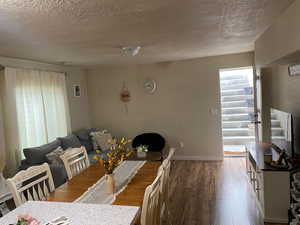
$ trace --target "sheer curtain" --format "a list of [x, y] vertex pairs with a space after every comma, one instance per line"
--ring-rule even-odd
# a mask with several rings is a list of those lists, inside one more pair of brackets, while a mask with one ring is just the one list
[[[66, 136], [70, 130], [70, 123], [69, 110], [66, 92], [65, 74], [61, 73], [22, 69], [10, 68], [5, 68], [5, 90], [6, 88], [5, 105], [10, 102], [12, 102], [7, 113], [5, 113], [8, 124], [7, 128], [11, 127], [8, 137], [7, 145], [11, 145], [15, 147], [8, 149], [11, 161], [16, 162], [9, 167], [16, 168], [22, 156], [22, 149], [41, 145], [52, 141], [61, 136]], [[13, 140], [12, 135], [17, 143], [16, 145], [12, 143]]]

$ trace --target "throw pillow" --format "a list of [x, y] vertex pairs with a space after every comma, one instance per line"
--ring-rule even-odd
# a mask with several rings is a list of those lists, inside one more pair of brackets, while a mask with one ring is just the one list
[[66, 152], [62, 149], [63, 148], [59, 146], [59, 147], [50, 153], [49, 153], [46, 155], [47, 161], [49, 164], [63, 164], [62, 160], [61, 160], [60, 156], [64, 154]]
[[105, 151], [105, 150], [109, 150], [111, 147], [111, 143], [108, 141], [112, 139], [112, 135], [106, 131], [99, 131], [97, 132], [91, 132], [90, 134], [92, 138], [93, 142], [94, 149]]

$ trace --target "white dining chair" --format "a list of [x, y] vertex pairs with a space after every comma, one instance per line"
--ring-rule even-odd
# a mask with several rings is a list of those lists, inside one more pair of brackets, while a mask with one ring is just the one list
[[86, 169], [90, 166], [90, 164], [87, 153], [85, 147], [81, 147], [79, 148], [75, 148], [67, 150], [66, 151], [63, 155], [60, 156], [64, 164], [65, 168], [67, 172], [68, 178], [69, 180], [80, 173]]
[[162, 171], [162, 179], [160, 191], [160, 206], [161, 210], [160, 214], [161, 222], [159, 223], [162, 223], [162, 220], [165, 219], [169, 222], [167, 223], [170, 224], [169, 215], [170, 215], [169, 206], [169, 190], [170, 184], [169, 186], [170, 180], [169, 181], [170, 176], [171, 166], [171, 161], [173, 157], [175, 152], [175, 148], [171, 148], [169, 152], [168, 156], [163, 162], [160, 168], [159, 167], [159, 172]]
[[160, 205], [160, 190], [162, 179], [163, 171], [160, 171], [155, 179], [152, 184], [147, 187], [145, 191], [142, 209], [141, 218], [141, 225], [159, 225], [160, 223], [160, 210], [161, 212]]
[[45, 200], [49, 194], [55, 190], [55, 188], [51, 172], [48, 163], [43, 164], [38, 166], [34, 166], [30, 167], [26, 170], [21, 171], [12, 178], [8, 179], [7, 180], [8, 187], [12, 194], [16, 207], [20, 206], [27, 201], [36, 201]]

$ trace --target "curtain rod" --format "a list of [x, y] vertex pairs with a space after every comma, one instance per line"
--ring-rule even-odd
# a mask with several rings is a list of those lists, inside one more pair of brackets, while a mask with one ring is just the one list
[[[45, 70], [38, 68], [29, 68], [15, 67], [11, 67], [13, 68], [20, 69], [35, 70], [42, 71], [51, 72], [64, 73], [65, 76], [67, 76], [67, 72], [63, 71], [48, 70], [46, 68]], [[0, 64], [0, 71], [4, 70], [5, 68], [6, 67]]]

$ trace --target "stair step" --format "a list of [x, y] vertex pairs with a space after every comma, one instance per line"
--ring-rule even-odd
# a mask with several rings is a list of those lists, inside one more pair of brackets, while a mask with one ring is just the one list
[[249, 114], [245, 113], [240, 113], [242, 114], [222, 114], [222, 121], [242, 121], [249, 120], [251, 119]]
[[253, 96], [251, 95], [233, 95], [231, 96], [221, 96], [221, 101], [224, 102], [238, 101], [250, 99], [253, 99]]
[[227, 84], [221, 85], [221, 90], [228, 90], [237, 89], [241, 89], [249, 87], [249, 83], [244, 83], [242, 84]]
[[234, 89], [230, 90], [221, 90], [221, 96], [227, 96], [238, 95], [242, 95], [246, 94], [244, 89]]
[[222, 124], [222, 128], [248, 128], [248, 125], [252, 123], [251, 122], [250, 120], [246, 120], [244, 121], [223, 121]]
[[236, 114], [247, 113], [254, 112], [254, 109], [251, 107], [252, 108], [248, 107], [222, 107], [222, 114]]
[[284, 136], [284, 129], [280, 127], [272, 127], [271, 130], [272, 136]]
[[224, 145], [223, 148], [224, 151], [233, 152], [240, 152], [238, 153], [246, 152], [246, 148], [245, 145]]
[[240, 107], [245, 107], [247, 106], [247, 102], [244, 100], [240, 100], [242, 101], [231, 101], [221, 102], [222, 106], [222, 108], [225, 107], [225, 108]]
[[226, 137], [223, 137], [223, 145], [242, 145], [255, 140], [255, 136], [230, 136]]
[[223, 137], [234, 136], [249, 136], [249, 129], [247, 128], [224, 128], [222, 129]]
[[243, 79], [248, 79], [248, 77], [243, 74], [237, 75], [224, 75], [224, 74], [220, 76], [220, 80], [228, 80]]
[[271, 120], [271, 126], [274, 127], [280, 127], [280, 121], [278, 120]]
[[272, 136], [272, 140], [285, 140], [287, 139], [283, 136]]
[[223, 85], [227, 85], [242, 84], [248, 84], [249, 87], [249, 83], [247, 79], [243, 78], [241, 79], [235, 79], [223, 80], [219, 81], [221, 82], [221, 88]]

